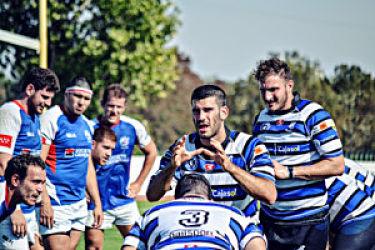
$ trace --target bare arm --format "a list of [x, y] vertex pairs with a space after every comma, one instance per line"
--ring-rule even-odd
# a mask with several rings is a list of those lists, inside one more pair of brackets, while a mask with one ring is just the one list
[[[46, 187], [45, 186], [41, 195], [42, 199], [40, 211], [40, 223], [51, 229], [53, 226], [54, 217], [54, 213]], [[50, 146], [51, 145], [43, 144], [42, 147], [40, 156], [43, 161], [46, 161], [49, 152]]]
[[157, 201], [161, 199], [165, 193], [171, 189], [171, 183], [176, 169], [184, 162], [190, 159], [196, 155], [203, 154], [209, 154], [208, 150], [202, 148], [192, 151], [186, 151], [185, 148], [186, 135], [177, 143], [177, 145], [173, 148], [169, 166], [168, 166], [152, 178], [149, 184], [146, 194], [148, 201]]
[[266, 250], [266, 243], [264, 239], [260, 237], [256, 237], [252, 239], [246, 244], [246, 246], [244, 250]]
[[8, 161], [12, 158], [12, 155], [5, 153], [0, 153], [0, 176], [4, 176]]
[[151, 140], [149, 144], [145, 147], [140, 149], [144, 154], [145, 155], [145, 159], [143, 165], [143, 166], [137, 178], [134, 182], [130, 184], [129, 190], [131, 194], [131, 197], [135, 197], [139, 192], [144, 182], [151, 170], [157, 156], [157, 151], [155, 143]]
[[146, 193], [147, 199], [152, 202], [160, 200], [164, 195], [167, 191], [169, 191], [171, 187], [171, 183], [176, 167], [175, 167], [171, 165], [169, 167], [161, 171], [151, 179], [148, 187]]
[[258, 199], [268, 203], [273, 204], [276, 200], [277, 194], [275, 184], [270, 180], [263, 178], [255, 176], [235, 165], [230, 160], [226, 155], [224, 150], [219, 142], [212, 139], [210, 142], [212, 146], [216, 148], [216, 152], [212, 156], [216, 163], [220, 164], [226, 172], [228, 172], [249, 194]]
[[133, 246], [122, 246], [121, 250], [135, 250], [137, 249]]
[[273, 160], [275, 167], [275, 174], [278, 179], [287, 179], [292, 177], [301, 179], [310, 180], [315, 180], [324, 179], [333, 176], [341, 175], [344, 171], [344, 158], [345, 157], [341, 156], [325, 159], [324, 159], [312, 165], [306, 166], [299, 166], [291, 168], [293, 172], [290, 177], [288, 168]]
[[98, 229], [101, 225], [103, 221], [103, 215], [101, 202], [98, 188], [96, 176], [96, 172], [90, 155], [89, 160], [87, 176], [86, 188], [91, 200], [94, 203], [95, 207], [93, 213], [94, 211], [94, 223], [93, 227]]

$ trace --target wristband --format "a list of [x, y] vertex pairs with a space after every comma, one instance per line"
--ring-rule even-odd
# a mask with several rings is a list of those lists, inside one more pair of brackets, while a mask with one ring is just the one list
[[288, 168], [289, 176], [289, 178], [294, 178], [294, 174], [293, 167], [289, 166], [286, 168]]

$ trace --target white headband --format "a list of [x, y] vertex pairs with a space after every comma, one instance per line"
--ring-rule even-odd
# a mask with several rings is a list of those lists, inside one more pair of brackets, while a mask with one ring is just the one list
[[92, 90], [76, 86], [74, 86], [67, 88], [65, 91], [65, 93], [80, 92], [86, 93], [91, 95], [93, 94]]

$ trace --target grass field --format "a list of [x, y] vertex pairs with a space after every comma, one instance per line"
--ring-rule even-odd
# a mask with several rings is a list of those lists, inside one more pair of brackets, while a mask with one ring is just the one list
[[[121, 235], [115, 227], [111, 229], [105, 230], [104, 250], [113, 250], [120, 249], [121, 246], [123, 241]], [[141, 214], [148, 209], [154, 205], [162, 203], [163, 202], [155, 202], [139, 201], [137, 203]], [[84, 250], [84, 236], [82, 233], [81, 238], [79, 245], [77, 249], [80, 250]]]

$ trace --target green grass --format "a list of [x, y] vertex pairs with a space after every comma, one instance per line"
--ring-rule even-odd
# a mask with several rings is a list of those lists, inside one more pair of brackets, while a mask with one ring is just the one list
[[[115, 226], [111, 229], [105, 230], [104, 250], [108, 250], [119, 249], [121, 247], [123, 240], [121, 235], [115, 227]], [[139, 201], [141, 202], [137, 202], [138, 207], [141, 214], [148, 209], [153, 206], [164, 202], [155, 202]], [[84, 234], [82, 233], [80, 242], [77, 249], [80, 250], [84, 250]]]

